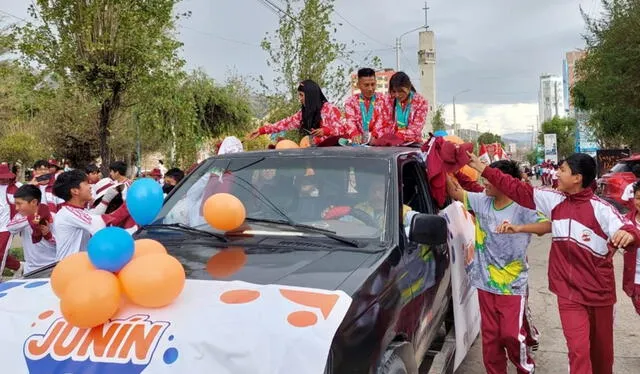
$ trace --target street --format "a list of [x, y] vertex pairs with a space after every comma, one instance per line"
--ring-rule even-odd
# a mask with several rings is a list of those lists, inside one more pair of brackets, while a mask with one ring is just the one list
[[[568, 363], [566, 343], [562, 331], [557, 306], [556, 297], [548, 290], [547, 277], [547, 267], [551, 236], [547, 235], [541, 238], [534, 237], [530, 246], [528, 254], [530, 267], [530, 303], [535, 324], [540, 332], [540, 347], [534, 357], [536, 364], [536, 373], [563, 373], [567, 371]], [[622, 269], [622, 255], [618, 253], [614, 258], [614, 265], [616, 270], [617, 294], [618, 301], [616, 305], [615, 332], [615, 373], [628, 374], [640, 372], [640, 317], [636, 313], [629, 299], [621, 289]], [[464, 374], [475, 374], [485, 373], [482, 358], [481, 340], [479, 336], [467, 357], [455, 373]], [[510, 366], [509, 373], [516, 373], [515, 367]]]

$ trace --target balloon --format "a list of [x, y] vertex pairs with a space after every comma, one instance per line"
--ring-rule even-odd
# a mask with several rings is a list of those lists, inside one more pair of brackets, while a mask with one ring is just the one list
[[301, 149], [302, 148], [306, 148], [311, 146], [309, 136], [304, 136], [301, 140], [299, 145]]
[[132, 218], [140, 225], [147, 225], [153, 222], [153, 221], [160, 211], [162, 207], [164, 199], [162, 188], [157, 182], [149, 178], [143, 178], [135, 181], [127, 191], [126, 205]]
[[283, 140], [282, 140], [277, 143], [275, 148], [278, 149], [289, 149], [300, 148], [300, 146], [292, 140], [285, 139]]
[[205, 219], [213, 228], [224, 231], [230, 231], [235, 229], [242, 225], [246, 217], [246, 211], [242, 202], [236, 196], [226, 193], [217, 193], [207, 199], [203, 207], [203, 215]]
[[444, 136], [444, 139], [452, 143], [457, 144], [463, 144], [464, 142], [464, 140], [457, 136], [453, 135], [446, 135], [448, 136]]
[[206, 265], [207, 272], [214, 278], [227, 278], [239, 271], [245, 264], [247, 260], [247, 256], [242, 248], [236, 248], [232, 247], [227, 249], [222, 250], [211, 257], [208, 261]]
[[133, 255], [133, 259], [152, 254], [167, 254], [167, 250], [160, 242], [150, 239], [140, 239], [135, 241], [135, 250]]
[[117, 277], [112, 273], [102, 270], [93, 270], [77, 275], [77, 277], [71, 281], [61, 297], [60, 308], [65, 319], [72, 325], [79, 328], [91, 328], [103, 324], [115, 316], [119, 308], [121, 301], [121, 292], [119, 283]]
[[435, 137], [444, 137], [448, 135], [448, 133], [444, 130], [438, 130], [433, 133]]
[[477, 181], [479, 176], [478, 171], [474, 169], [467, 165], [466, 165], [460, 169], [460, 172], [464, 174], [472, 180], [475, 181]]
[[140, 306], [152, 308], [158, 308], [171, 304], [180, 294], [184, 286], [186, 277], [184, 269], [178, 260], [171, 256], [164, 254], [150, 254], [132, 260], [119, 272], [118, 277], [122, 286], [123, 291], [130, 301]]
[[95, 266], [91, 263], [87, 252], [79, 252], [68, 256], [61, 260], [54, 268], [51, 275], [51, 285], [54, 292], [59, 298], [63, 295], [69, 283], [69, 282], [86, 272], [96, 270]]
[[129, 262], [133, 256], [134, 252], [134, 241], [131, 235], [123, 229], [118, 227], [107, 227], [97, 232], [88, 242], [87, 250], [90, 260], [96, 268], [113, 272], [117, 272]]

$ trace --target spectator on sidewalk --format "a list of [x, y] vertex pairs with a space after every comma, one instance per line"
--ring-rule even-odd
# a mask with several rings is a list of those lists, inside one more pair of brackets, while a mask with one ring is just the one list
[[91, 188], [89, 184], [87, 175], [82, 170], [73, 170], [59, 175], [54, 186], [54, 193], [65, 201], [61, 209], [54, 218], [54, 232], [57, 238], [57, 247], [56, 260], [58, 261], [74, 253], [85, 251], [90, 237], [98, 231], [107, 226], [117, 226], [124, 223], [129, 216], [125, 203], [120, 208], [111, 214], [104, 214], [108, 203], [103, 196], [104, 203], [91, 210], [86, 207], [92, 200]]
[[56, 256], [56, 245], [52, 230], [53, 220], [53, 216], [49, 211], [47, 205], [41, 203], [42, 195], [40, 189], [32, 185], [24, 185], [19, 188], [14, 195], [16, 204], [17, 213], [10, 222], [7, 227], [12, 234], [21, 236], [25, 263], [24, 268], [25, 274], [55, 262]]
[[184, 172], [178, 168], [173, 168], [168, 170], [165, 174], [164, 179], [163, 191], [165, 195], [171, 192], [171, 191], [184, 177]]
[[14, 272], [14, 276], [20, 276], [23, 271], [23, 267], [19, 260], [8, 253], [11, 245], [11, 234], [8, 230], [7, 226], [16, 213], [15, 200], [14, 195], [21, 185], [15, 181], [16, 175], [9, 170], [8, 165], [4, 163], [0, 165], [0, 264]]

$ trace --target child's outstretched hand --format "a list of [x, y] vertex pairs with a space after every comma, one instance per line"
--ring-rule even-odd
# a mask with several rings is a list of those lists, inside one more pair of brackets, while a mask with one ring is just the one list
[[496, 228], [496, 232], [502, 234], [511, 234], [520, 233], [521, 230], [519, 225], [514, 225], [508, 222], [504, 222]]
[[475, 154], [471, 152], [467, 152], [467, 153], [470, 158], [470, 160], [468, 164], [469, 166], [475, 169], [480, 173], [482, 173], [486, 167], [487, 165], [480, 160]]
[[626, 247], [634, 242], [634, 238], [633, 235], [627, 232], [622, 230], [618, 230], [618, 231], [614, 233], [613, 237], [611, 239], [612, 244], [616, 247], [618, 248], [622, 248]]

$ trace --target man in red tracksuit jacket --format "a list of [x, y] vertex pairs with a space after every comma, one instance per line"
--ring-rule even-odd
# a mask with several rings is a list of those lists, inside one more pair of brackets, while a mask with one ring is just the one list
[[585, 154], [574, 154], [561, 164], [558, 174], [558, 191], [535, 188], [495, 169], [489, 168], [473, 154], [469, 164], [480, 172], [484, 178], [521, 206], [538, 210], [552, 221], [552, 243], [548, 266], [549, 289], [557, 295], [560, 317], [569, 352], [569, 368], [571, 374], [609, 374], [613, 372], [613, 331], [614, 305], [616, 301], [615, 279], [612, 260], [616, 248], [627, 247], [634, 243], [640, 243], [640, 235], [632, 223], [621, 215], [610, 205], [594, 195], [590, 186], [595, 177], [596, 165], [593, 158]]

